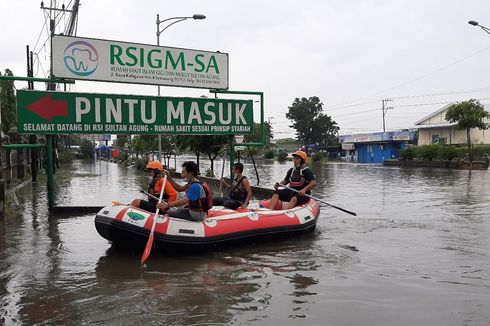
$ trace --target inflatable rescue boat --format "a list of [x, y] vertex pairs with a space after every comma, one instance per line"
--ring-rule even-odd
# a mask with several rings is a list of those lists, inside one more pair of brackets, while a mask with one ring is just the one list
[[[245, 242], [249, 243], [255, 240], [291, 236], [314, 230], [319, 216], [320, 207], [313, 199], [305, 204], [288, 210], [272, 210], [264, 208], [237, 210], [232, 210], [217, 206], [209, 210], [207, 218], [201, 222], [183, 220], [165, 215], [158, 215], [154, 236], [154, 245], [153, 250], [167, 252], [207, 249], [230, 243]], [[105, 207], [98, 212], [95, 219], [95, 226], [99, 234], [104, 238], [116, 244], [128, 246], [135, 248], [144, 248], [149, 236], [155, 214], [130, 206], [120, 205]], [[261, 205], [267, 206], [268, 202], [261, 202]]]

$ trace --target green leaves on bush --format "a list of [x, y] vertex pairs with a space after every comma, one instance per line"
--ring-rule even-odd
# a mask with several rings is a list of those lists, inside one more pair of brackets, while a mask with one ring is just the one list
[[286, 159], [288, 155], [288, 153], [284, 151], [281, 151], [277, 153], [277, 157], [278, 161], [282, 161], [286, 160]]
[[403, 149], [400, 153], [400, 159], [405, 160], [419, 159], [432, 161], [433, 159], [446, 160], [450, 161], [454, 158], [465, 157], [466, 153], [465, 149], [454, 146], [448, 145], [434, 144], [429, 145], [423, 145], [415, 147], [410, 147]]
[[416, 155], [415, 151], [413, 147], [408, 147], [400, 151], [400, 158], [403, 160], [413, 160], [416, 156]]
[[451, 161], [453, 158], [464, 157], [466, 153], [465, 149], [459, 148], [452, 146], [441, 146], [438, 150], [438, 158], [445, 160]]
[[148, 159], [144, 158], [137, 158], [135, 161], [135, 167], [139, 170], [143, 170], [145, 169], [148, 162]]
[[311, 161], [314, 162], [320, 162], [326, 159], [326, 155], [325, 154], [321, 152], [319, 152], [315, 153], [315, 154], [311, 156]]
[[265, 159], [273, 159], [275, 155], [274, 150], [270, 149], [269, 150], [265, 150], [263, 155]]

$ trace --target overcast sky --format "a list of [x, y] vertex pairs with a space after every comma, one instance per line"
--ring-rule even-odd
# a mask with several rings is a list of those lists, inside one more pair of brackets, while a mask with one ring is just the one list
[[[156, 44], [156, 13], [162, 19], [199, 13], [208, 16], [205, 20], [188, 20], [171, 26], [161, 36], [161, 45], [204, 50], [225, 52], [229, 54], [229, 90], [263, 91], [265, 95], [265, 115], [273, 124], [276, 139], [294, 136], [284, 115], [296, 97], [318, 96], [324, 104], [324, 112], [333, 117], [340, 127], [340, 134], [347, 134], [382, 131], [381, 99], [392, 98], [386, 118], [387, 131], [412, 127], [416, 121], [451, 102], [475, 98], [488, 107], [490, 103], [490, 35], [479, 28], [468, 24], [468, 20], [477, 20], [482, 25], [490, 26], [490, 0], [346, 0], [314, 1], [198, 0], [176, 1], [82, 0], [79, 12], [77, 36], [150, 44]], [[40, 9], [40, 1], [21, 0], [12, 1], [0, 0], [0, 70], [10, 69], [18, 76], [26, 76], [25, 46], [29, 44], [38, 55], [35, 66], [36, 76], [43, 77], [47, 74], [49, 53], [45, 23], [45, 12]], [[94, 82], [77, 82], [72, 91], [156, 95], [156, 86], [148, 86]], [[162, 87], [162, 95], [198, 97], [209, 94], [207, 90]], [[18, 89], [26, 87], [26, 82], [15, 82]], [[36, 84], [36, 89], [44, 89], [44, 84]], [[64, 28], [65, 18], [58, 25]]]

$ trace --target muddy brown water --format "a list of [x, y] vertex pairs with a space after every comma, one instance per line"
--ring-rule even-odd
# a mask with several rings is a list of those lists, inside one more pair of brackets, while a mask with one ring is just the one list
[[[7, 325], [29, 324], [118, 325], [150, 324], [157, 325], [268, 325], [272, 324], [305, 325], [490, 325], [490, 188], [490, 172], [435, 169], [388, 168], [376, 165], [328, 163], [313, 167], [320, 184], [315, 191], [316, 196], [333, 204], [357, 212], [358, 216], [354, 217], [328, 207], [322, 208], [317, 228], [313, 234], [267, 243], [250, 244], [197, 255], [170, 256], [152, 255], [146, 269], [139, 268], [140, 253], [117, 249], [97, 234], [94, 225], [94, 214], [52, 216], [47, 212], [46, 185], [42, 182], [27, 185], [16, 192], [20, 205], [11, 207], [8, 215], [0, 219], [0, 301], [1, 321]], [[57, 205], [104, 206], [115, 200], [126, 202], [140, 195], [139, 190], [148, 181], [145, 174], [107, 162], [77, 162], [71, 168], [72, 178], [56, 181]], [[269, 186], [283, 177], [292, 163], [260, 162], [261, 185]], [[252, 166], [246, 163], [246, 174], [256, 183]], [[215, 171], [221, 171], [218, 161]]]

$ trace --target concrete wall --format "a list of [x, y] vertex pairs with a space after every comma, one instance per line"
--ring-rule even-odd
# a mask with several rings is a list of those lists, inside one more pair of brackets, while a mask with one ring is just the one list
[[[433, 144], [433, 137], [435, 136], [442, 137], [446, 138], [446, 144], [467, 144], [466, 130], [458, 130], [453, 126], [449, 127], [433, 128], [419, 129], [418, 145]], [[477, 144], [490, 144], [490, 129], [485, 130], [473, 129], [471, 131], [471, 139], [472, 143]]]

